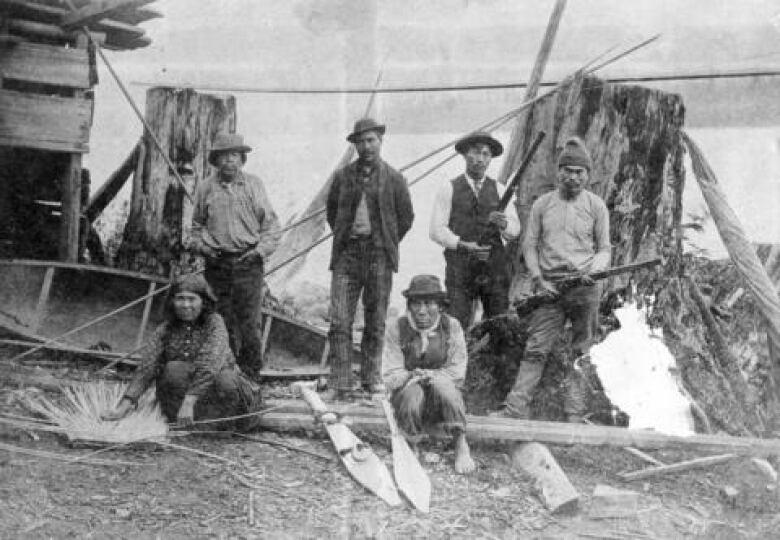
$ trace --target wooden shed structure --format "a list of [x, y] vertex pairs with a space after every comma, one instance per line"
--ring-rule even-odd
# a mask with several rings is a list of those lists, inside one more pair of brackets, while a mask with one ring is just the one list
[[[51, 259], [76, 262], [83, 251], [87, 222], [82, 216], [82, 210], [89, 196], [89, 174], [81, 169], [82, 155], [88, 151], [94, 106], [93, 86], [97, 84], [97, 47], [113, 50], [130, 50], [148, 46], [151, 41], [139, 24], [162, 15], [148, 6], [155, 0], [0, 0], [0, 256]], [[84, 30], [89, 29], [91, 41]]]

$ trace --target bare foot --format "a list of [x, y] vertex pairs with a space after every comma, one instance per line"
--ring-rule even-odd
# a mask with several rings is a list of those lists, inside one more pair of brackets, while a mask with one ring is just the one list
[[457, 437], [456, 443], [454, 468], [457, 474], [469, 474], [475, 470], [476, 466], [470, 454], [470, 450], [464, 433], [460, 433]]

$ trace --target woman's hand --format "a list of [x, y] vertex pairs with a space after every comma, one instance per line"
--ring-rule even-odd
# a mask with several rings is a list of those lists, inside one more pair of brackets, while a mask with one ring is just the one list
[[112, 410], [106, 411], [100, 415], [100, 418], [105, 421], [117, 421], [125, 417], [130, 411], [134, 406], [131, 400], [126, 398], [122, 398], [118, 405]]
[[194, 407], [197, 397], [189, 395], [185, 395], [181, 405], [177, 414], [177, 420], [180, 425], [186, 427], [193, 425], [194, 421]]

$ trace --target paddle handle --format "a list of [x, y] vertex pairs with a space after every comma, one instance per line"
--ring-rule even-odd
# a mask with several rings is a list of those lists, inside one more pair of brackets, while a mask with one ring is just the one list
[[327, 407], [318, 394], [313, 388], [313, 384], [304, 382], [295, 382], [292, 386], [294, 392], [298, 392], [303, 399], [316, 415], [320, 416], [323, 422], [328, 423], [334, 422], [337, 418], [335, 414], [329, 411]]
[[385, 416], [387, 420], [392, 437], [393, 436], [397, 435], [399, 431], [397, 423], [395, 418], [394, 411], [392, 404], [386, 399], [382, 399], [381, 404], [383, 408]]

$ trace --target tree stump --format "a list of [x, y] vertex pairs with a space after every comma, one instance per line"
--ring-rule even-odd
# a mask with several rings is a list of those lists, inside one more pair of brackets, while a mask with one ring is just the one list
[[[617, 291], [631, 295], [630, 280], [637, 300], [654, 299], [650, 323], [663, 328], [667, 345], [677, 360], [682, 380], [689, 393], [700, 405], [715, 427], [733, 434], [756, 433], [759, 422], [752, 407], [741, 399], [743, 383], [738, 369], [724, 370], [716, 359], [701, 312], [691, 296], [684, 272], [682, 213], [682, 196], [685, 178], [683, 161], [684, 151], [682, 136], [684, 106], [680, 96], [638, 86], [611, 84], [594, 77], [573, 77], [557, 92], [541, 100], [524, 112], [522, 129], [517, 129], [509, 147], [525, 149], [541, 129], [548, 134], [534, 157], [518, 190], [515, 202], [520, 221], [525, 226], [533, 202], [541, 195], [555, 188], [558, 156], [568, 138], [578, 136], [583, 140], [593, 158], [594, 166], [588, 188], [605, 200], [610, 213], [612, 266], [659, 257], [664, 260], [661, 266], [630, 276], [616, 276], [605, 282], [604, 300], [610, 302]], [[516, 242], [510, 249], [513, 278], [509, 299], [515, 300], [529, 293], [530, 287]], [[542, 390], [548, 393], [543, 400], [553, 404], [561, 399], [553, 384]], [[524, 152], [507, 153], [516, 157], [506, 170], [515, 170]]]
[[[184, 260], [184, 248], [190, 229], [193, 206], [150, 137], [145, 135], [142, 142], [142, 156], [134, 175], [130, 210], [122, 241], [117, 257], [118, 267], [160, 275], [169, 275], [171, 268], [182, 264], [189, 265], [193, 262]], [[200, 94], [191, 89], [153, 88], [147, 92], [145, 117], [151, 129], [184, 179], [187, 190], [193, 197], [197, 183], [209, 175], [208, 152], [217, 133], [236, 131], [236, 105], [234, 97]]]

